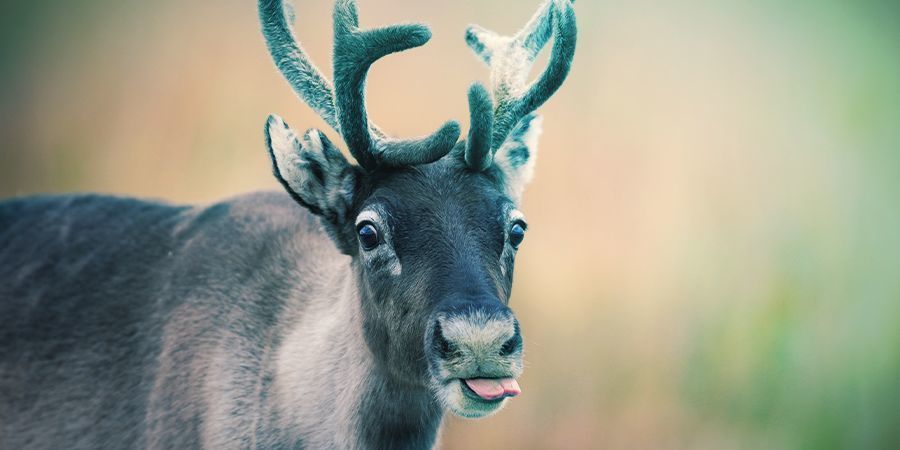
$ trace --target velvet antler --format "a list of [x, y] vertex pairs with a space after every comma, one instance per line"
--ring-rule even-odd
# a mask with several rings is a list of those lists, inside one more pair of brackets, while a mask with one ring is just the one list
[[337, 0], [334, 7], [334, 50], [333, 63], [335, 86], [333, 87], [311, 61], [293, 36], [282, 0], [260, 0], [259, 9], [265, 38], [271, 54], [277, 66], [299, 96], [333, 128], [341, 134], [351, 153], [362, 167], [371, 171], [379, 168], [428, 163], [441, 158], [451, 150], [459, 137], [459, 124], [450, 120], [431, 135], [422, 138], [405, 140], [390, 138], [368, 121], [365, 105], [364, 88], [367, 72], [375, 61], [389, 54], [420, 46], [430, 40], [431, 34], [427, 27], [419, 24], [397, 25], [369, 30], [359, 30], [355, 0]]
[[[484, 170], [492, 164], [494, 152], [503, 144], [507, 136], [520, 120], [540, 106], [561, 86], [569, 71], [576, 45], [576, 24], [572, 0], [547, 0], [523, 28], [513, 36], [502, 36], [476, 25], [470, 26], [466, 33], [466, 42], [489, 67], [493, 97], [493, 103], [485, 87], [479, 83], [473, 84], [469, 91], [469, 103], [471, 124], [466, 146], [465, 159], [469, 167], [475, 170]], [[526, 85], [527, 75], [537, 55], [552, 35], [554, 41], [548, 66], [539, 78], [530, 85]]]

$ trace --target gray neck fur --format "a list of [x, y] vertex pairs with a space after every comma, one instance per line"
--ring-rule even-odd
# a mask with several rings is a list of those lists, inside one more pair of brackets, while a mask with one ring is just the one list
[[280, 428], [287, 434], [288, 440], [296, 440], [311, 448], [428, 448], [433, 445], [443, 412], [427, 388], [400, 383], [377, 366], [363, 336], [363, 325], [359, 294], [350, 265], [348, 263], [335, 277], [331, 290], [316, 295], [322, 302], [307, 306], [303, 314], [287, 333], [275, 359], [276, 373], [272, 388], [276, 403], [272, 405]]

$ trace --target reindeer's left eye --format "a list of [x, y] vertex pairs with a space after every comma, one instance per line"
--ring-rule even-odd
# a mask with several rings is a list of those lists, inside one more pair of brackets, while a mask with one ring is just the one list
[[509, 241], [512, 246], [516, 248], [520, 245], [523, 240], [525, 236], [525, 226], [520, 222], [515, 222], [512, 226], [509, 232]]

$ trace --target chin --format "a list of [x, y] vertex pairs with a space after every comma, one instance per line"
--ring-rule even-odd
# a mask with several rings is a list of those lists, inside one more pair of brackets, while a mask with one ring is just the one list
[[477, 419], [489, 416], [501, 410], [507, 402], [508, 398], [504, 398], [493, 400], [485, 400], [477, 397], [476, 395], [466, 392], [467, 388], [463, 384], [462, 380], [456, 379], [442, 385], [439, 389], [438, 396], [445, 408], [458, 417], [469, 419]]

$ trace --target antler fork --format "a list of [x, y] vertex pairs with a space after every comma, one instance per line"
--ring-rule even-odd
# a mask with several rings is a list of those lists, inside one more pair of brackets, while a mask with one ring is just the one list
[[[502, 36], [476, 25], [470, 26], [466, 33], [466, 42], [490, 68], [492, 89], [495, 105], [483, 84], [475, 83], [469, 89], [470, 129], [466, 145], [465, 159], [469, 167], [475, 170], [484, 170], [492, 164], [494, 152], [503, 144], [508, 134], [520, 121], [550, 98], [561, 85], [568, 74], [574, 54], [576, 42], [576, 24], [572, 0], [547, 0], [523, 28], [513, 36]], [[530, 85], [526, 86], [526, 77], [537, 55], [552, 35], [554, 41], [548, 66], [539, 78]]]
[[336, 0], [333, 14], [334, 27], [333, 68], [335, 83], [334, 88], [311, 61], [294, 37], [288, 21], [283, 0], [260, 0], [259, 7], [265, 39], [277, 66], [299, 96], [333, 128], [341, 134], [351, 153], [361, 166], [369, 171], [384, 167], [421, 164], [436, 161], [448, 153], [456, 143], [459, 135], [459, 125], [454, 121], [449, 121], [431, 135], [422, 138], [401, 140], [389, 137], [368, 120], [365, 106], [364, 89], [367, 72], [375, 61], [389, 54], [420, 46], [426, 43], [431, 37], [430, 29], [420, 24], [396, 25], [368, 30], [359, 29], [355, 0]]

